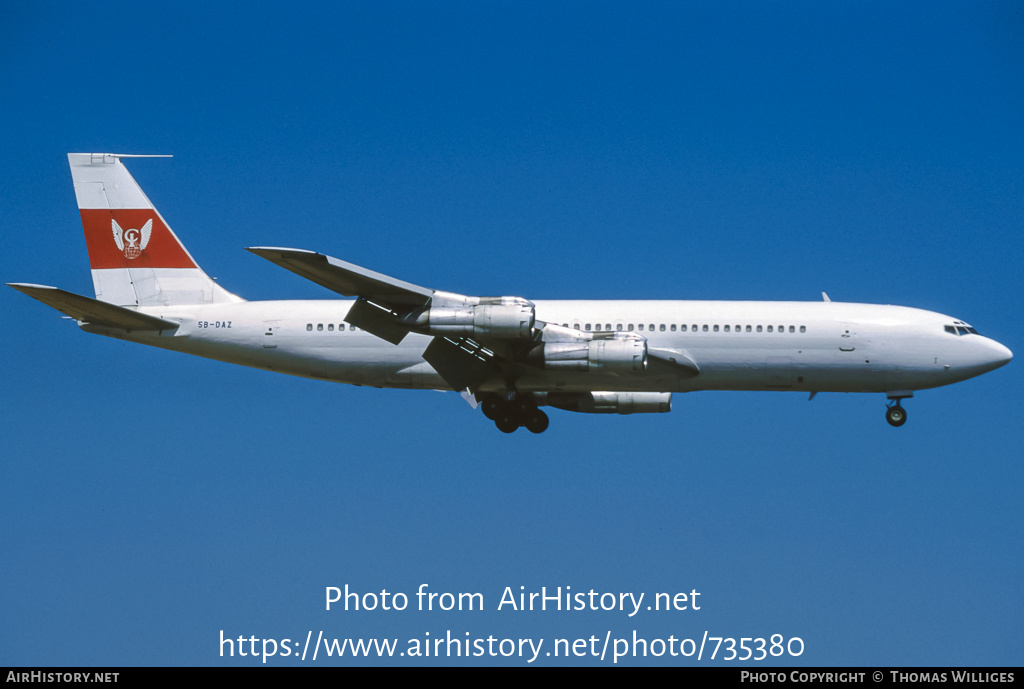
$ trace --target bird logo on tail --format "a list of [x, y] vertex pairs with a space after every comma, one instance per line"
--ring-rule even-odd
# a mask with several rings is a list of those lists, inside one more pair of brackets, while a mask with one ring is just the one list
[[111, 221], [114, 240], [119, 250], [129, 259], [134, 259], [140, 256], [142, 251], [146, 249], [151, 237], [153, 220], [149, 219], [140, 229], [132, 229], [122, 230], [116, 220]]

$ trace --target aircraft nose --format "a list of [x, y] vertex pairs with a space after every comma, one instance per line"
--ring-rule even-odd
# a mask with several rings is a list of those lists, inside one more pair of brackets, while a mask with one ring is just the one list
[[990, 371], [1000, 367], [1010, 362], [1013, 357], [1012, 351], [1000, 343], [986, 337], [984, 351], [981, 355], [981, 361], [979, 362], [985, 372]]
[[1008, 363], [1012, 360], [1013, 356], [1012, 352], [1006, 347], [998, 342], [992, 341], [995, 351], [993, 359], [994, 367], [995, 368], [1002, 366]]

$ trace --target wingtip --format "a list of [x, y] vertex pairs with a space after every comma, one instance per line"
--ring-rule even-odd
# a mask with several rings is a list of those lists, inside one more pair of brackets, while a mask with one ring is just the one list
[[256, 246], [251, 247], [245, 247], [246, 250], [254, 253], [263, 252], [268, 252], [272, 251], [277, 252], [290, 252], [307, 253], [311, 254], [316, 252], [308, 250], [294, 248], [282, 247]]
[[273, 247], [257, 246], [255, 247], [244, 247], [249, 252], [273, 262], [276, 259], [283, 259], [289, 256], [303, 255], [304, 256], [314, 256], [319, 255], [317, 252], [308, 250], [282, 247]]
[[25, 292], [24, 290], [43, 289], [55, 290], [59, 288], [53, 286], [30, 283], [4, 283], [8, 286], [17, 290]]
[[69, 152], [67, 156], [94, 156], [98, 157], [123, 158], [172, 158], [174, 154], [131, 154], [121, 153], [99, 152]]

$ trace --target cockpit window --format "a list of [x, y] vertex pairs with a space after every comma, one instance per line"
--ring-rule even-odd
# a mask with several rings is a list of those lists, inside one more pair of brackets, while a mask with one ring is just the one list
[[979, 334], [976, 329], [962, 322], [958, 321], [955, 325], [948, 325], [944, 326], [945, 332], [955, 335], [960, 336], [971, 334]]

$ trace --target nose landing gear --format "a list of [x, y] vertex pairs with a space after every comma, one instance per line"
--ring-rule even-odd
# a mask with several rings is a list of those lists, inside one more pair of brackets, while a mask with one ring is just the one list
[[902, 400], [913, 396], [913, 391], [900, 391], [898, 392], [891, 392], [887, 393], [888, 400], [891, 400], [887, 406], [886, 419], [889, 424], [894, 427], [899, 427], [905, 424], [907, 419], [907, 412], [901, 405]]
[[903, 425], [907, 419], [906, 411], [902, 407], [899, 400], [897, 400], [887, 407], [886, 418], [889, 424], [894, 427], [898, 427]]

